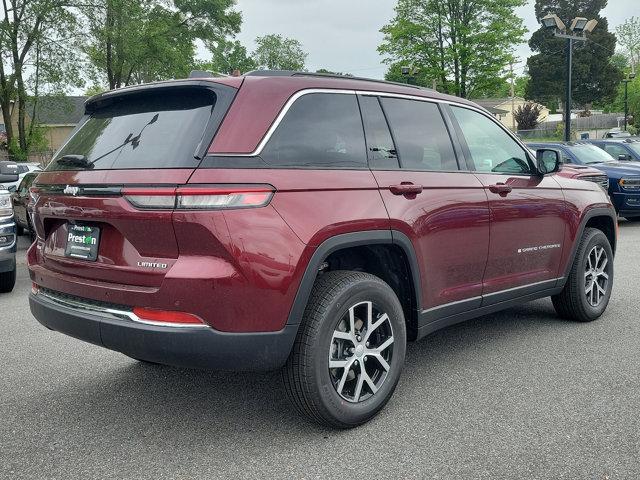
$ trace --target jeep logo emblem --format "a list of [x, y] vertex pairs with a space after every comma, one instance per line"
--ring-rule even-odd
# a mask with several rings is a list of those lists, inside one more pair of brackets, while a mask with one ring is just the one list
[[76, 196], [79, 193], [80, 189], [80, 187], [67, 185], [64, 189], [63, 192], [64, 194]]

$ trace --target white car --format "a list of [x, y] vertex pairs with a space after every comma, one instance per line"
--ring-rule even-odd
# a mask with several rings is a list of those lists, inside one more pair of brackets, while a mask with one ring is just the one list
[[2, 186], [8, 190], [14, 191], [20, 183], [25, 175], [30, 172], [35, 171], [41, 171], [42, 169], [39, 163], [33, 163], [11, 162], [17, 164], [18, 173], [19, 177], [17, 181], [13, 182], [0, 182], [0, 186]]

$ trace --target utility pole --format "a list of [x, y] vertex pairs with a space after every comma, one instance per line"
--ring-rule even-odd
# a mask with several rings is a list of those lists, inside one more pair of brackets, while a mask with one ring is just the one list
[[623, 78], [624, 86], [624, 130], [627, 131], [628, 117], [628, 83], [632, 81], [635, 77], [635, 73], [633, 72], [628, 75], [628, 78], [624, 79]]
[[512, 131], [516, 132], [515, 109], [515, 90], [514, 67], [514, 62], [512, 59], [510, 62], [510, 88], [511, 104], [512, 126]]

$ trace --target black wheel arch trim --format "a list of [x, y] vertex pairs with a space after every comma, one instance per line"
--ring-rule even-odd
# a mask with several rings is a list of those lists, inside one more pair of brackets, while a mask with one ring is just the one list
[[566, 280], [569, 276], [571, 269], [576, 257], [578, 246], [586, 228], [587, 224], [591, 219], [599, 217], [607, 217], [612, 221], [614, 230], [614, 242], [610, 245], [615, 257], [617, 238], [616, 228], [617, 222], [617, 217], [613, 206], [609, 208], [602, 208], [598, 207], [588, 210], [584, 215], [582, 219], [574, 242], [573, 243], [569, 258], [570, 260], [565, 268], [563, 279]]
[[399, 246], [407, 256], [409, 264], [409, 268], [413, 282], [413, 288], [418, 312], [420, 312], [421, 304], [420, 270], [415, 251], [410, 239], [403, 233], [393, 230], [369, 230], [342, 234], [331, 237], [319, 245], [314, 252], [307, 266], [297, 292], [287, 320], [287, 325], [300, 325], [303, 315], [319, 270], [322, 264], [327, 257], [336, 251], [358, 246], [388, 244]]

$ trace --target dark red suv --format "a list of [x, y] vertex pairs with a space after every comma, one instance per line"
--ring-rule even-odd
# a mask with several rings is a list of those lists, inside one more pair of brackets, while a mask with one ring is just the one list
[[158, 83], [111, 91], [89, 99], [85, 117], [31, 190], [37, 239], [27, 254], [33, 286], [30, 302], [33, 315], [46, 327], [145, 361], [182, 366], [237, 370], [282, 368], [285, 387], [297, 409], [317, 421], [337, 427], [354, 427], [373, 417], [391, 397], [403, 368], [406, 344], [444, 326], [550, 295], [560, 316], [580, 321], [594, 320], [604, 312], [611, 294], [617, 225], [615, 213], [604, 190], [595, 183], [568, 179], [553, 174], [559, 169], [558, 153], [539, 149], [536, 157], [487, 112], [467, 101], [423, 89], [380, 82], [284, 72], [256, 72], [240, 78], [202, 78]]

